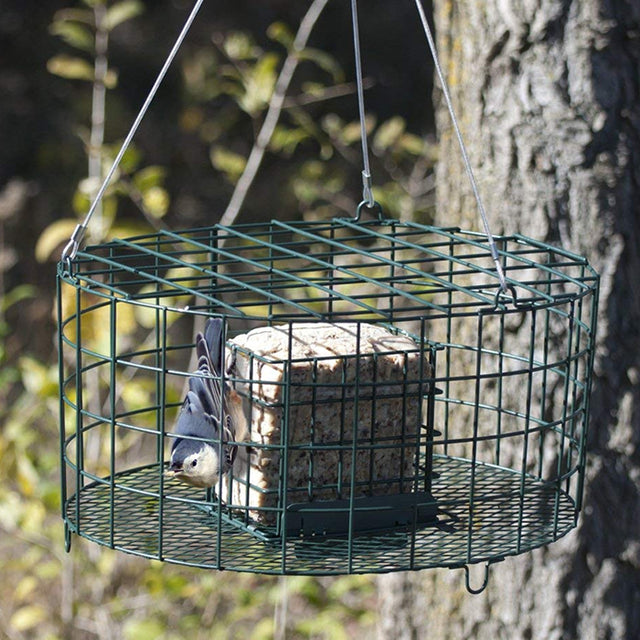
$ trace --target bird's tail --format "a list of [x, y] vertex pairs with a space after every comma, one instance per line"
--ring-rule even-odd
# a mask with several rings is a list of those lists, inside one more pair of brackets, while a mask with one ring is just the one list
[[224, 326], [222, 318], [210, 318], [206, 324], [204, 332], [204, 342], [198, 341], [197, 348], [197, 352], [199, 364], [202, 357], [206, 356], [212, 369], [213, 375], [221, 375], [224, 367], [224, 346], [223, 341]]

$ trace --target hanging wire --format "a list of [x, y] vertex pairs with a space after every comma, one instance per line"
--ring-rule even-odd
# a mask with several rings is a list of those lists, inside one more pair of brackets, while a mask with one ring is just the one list
[[353, 36], [355, 57], [356, 77], [361, 133], [361, 137], [364, 168], [362, 172], [363, 186], [363, 198], [369, 208], [372, 208], [375, 204], [372, 192], [372, 180], [370, 168], [369, 155], [366, 127], [363, 82], [359, 33], [357, 7], [357, 0], [351, 0], [353, 31]]
[[502, 293], [511, 292], [515, 300], [515, 291], [513, 286], [508, 285], [500, 260], [495, 240], [491, 232], [487, 215], [479, 191], [453, 106], [448, 86], [441, 67], [435, 44], [421, 0], [415, 0], [416, 5], [433, 59], [436, 71], [440, 81], [443, 93], [452, 122], [460, 148], [466, 172], [470, 182], [480, 215], [500, 283]]
[[126, 137], [112, 165], [94, 199], [88, 212], [83, 221], [76, 226], [69, 241], [63, 250], [61, 260], [68, 262], [75, 258], [89, 223], [135, 134], [168, 70], [184, 40], [204, 0], [197, 0], [152, 87]]

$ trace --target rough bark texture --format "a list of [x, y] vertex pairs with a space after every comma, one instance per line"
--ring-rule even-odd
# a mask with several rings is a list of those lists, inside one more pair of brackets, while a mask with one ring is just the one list
[[[482, 195], [495, 233], [518, 232], [584, 254], [602, 275], [598, 347], [589, 444], [590, 455], [584, 507], [578, 528], [558, 543], [492, 567], [488, 589], [479, 597], [466, 594], [463, 573], [440, 570], [380, 578], [382, 609], [381, 638], [561, 639], [566, 640], [634, 639], [640, 637], [640, 290], [640, 4], [634, 0], [488, 0], [484, 2], [435, 1], [439, 50]], [[440, 104], [437, 119], [441, 142], [441, 158], [438, 169], [438, 224], [481, 229], [445, 104]]]

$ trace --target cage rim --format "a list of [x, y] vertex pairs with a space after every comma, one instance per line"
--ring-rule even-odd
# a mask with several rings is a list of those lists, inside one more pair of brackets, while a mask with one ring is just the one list
[[[134, 303], [182, 313], [199, 310], [151, 302], [147, 299], [179, 295], [193, 295], [226, 309], [229, 317], [261, 320], [265, 315], [249, 313], [194, 287], [149, 272], [150, 267], [136, 268], [110, 257], [96, 254], [96, 250], [130, 247], [136, 252], [159, 257], [176, 267], [188, 267], [208, 278], [213, 276], [241, 289], [268, 296], [270, 304], [283, 304], [296, 309], [305, 315], [322, 319], [324, 314], [283, 296], [256, 286], [228, 273], [223, 273], [176, 258], [173, 254], [150, 249], [148, 245], [180, 242], [208, 252], [222, 256], [231, 263], [243, 263], [265, 270], [264, 261], [273, 260], [273, 256], [257, 261], [205, 243], [193, 234], [209, 234], [210, 238], [223, 240], [222, 245], [230, 238], [246, 240], [265, 249], [274, 249], [273, 243], [249, 235], [242, 230], [257, 230], [263, 234], [278, 232], [300, 234], [311, 240], [375, 259], [374, 265], [400, 267], [427, 281], [434, 291], [464, 293], [475, 300], [476, 309], [460, 311], [455, 304], [443, 305], [395, 287], [392, 283], [382, 282], [325, 260], [276, 246], [291, 258], [303, 258], [324, 269], [333, 269], [358, 281], [366, 281], [384, 289], [384, 295], [399, 295], [430, 310], [445, 314], [468, 316], [479, 312], [488, 313], [500, 306], [500, 313], [514, 311], [497, 301], [496, 294], [500, 292], [497, 273], [470, 261], [474, 257], [489, 257], [488, 246], [476, 238], [487, 238], [480, 232], [438, 227], [389, 219], [374, 221], [376, 226], [384, 225], [442, 237], [444, 245], [475, 247], [483, 252], [463, 258], [434, 250], [437, 243], [421, 245], [377, 231], [369, 236], [391, 243], [391, 248], [382, 247], [374, 251], [349, 246], [338, 240], [315, 234], [307, 230], [366, 229], [367, 223], [355, 223], [341, 217], [332, 221], [249, 223], [240, 225], [199, 227], [173, 232], [164, 230], [88, 246], [85, 251], [80, 251], [74, 260], [58, 263], [58, 275], [76, 286], [82, 281], [86, 290], [98, 295], [98, 288]], [[499, 244], [511, 242], [529, 249], [562, 256], [571, 262], [548, 264], [528, 258], [524, 253], [499, 248], [500, 257], [517, 262], [509, 270], [537, 269], [549, 276], [548, 285], [561, 282], [571, 284], [577, 290], [552, 295], [514, 278], [509, 278], [510, 284], [535, 295], [519, 302], [520, 310], [529, 308], [542, 309], [577, 300], [596, 289], [600, 278], [585, 258], [519, 234], [496, 237]], [[396, 247], [409, 249], [467, 269], [472, 273], [481, 273], [494, 280], [496, 284], [488, 284], [491, 296], [476, 287], [461, 285], [403, 262], [399, 262], [380, 256], [377, 252], [394, 251]], [[118, 286], [96, 279], [89, 273], [82, 273], [82, 265], [94, 261], [105, 265], [105, 269], [97, 274], [109, 274], [119, 270], [140, 276], [143, 281], [170, 288], [132, 295]], [[364, 313], [371, 313], [374, 321], [391, 320], [386, 312], [314, 281], [313, 286], [326, 294], [354, 304]], [[292, 280], [302, 286], [307, 286], [311, 280], [270, 266], [269, 273], [276, 272], [286, 280]], [[560, 271], [558, 267], [580, 267], [588, 272], [579, 278]], [[471, 303], [456, 303], [466, 309]]]
[[[261, 548], [269, 556], [262, 565], [249, 567], [228, 562], [222, 565], [219, 546], [215, 554], [216, 562], [204, 560], [183, 559], [171, 555], [160, 534], [154, 551], [142, 551], [124, 543], [116, 543], [114, 536], [91, 532], [79, 521], [79, 498], [89, 487], [104, 486], [106, 490], [115, 490], [115, 483], [109, 478], [105, 483], [86, 485], [81, 492], [71, 495], [63, 505], [63, 519], [65, 523], [65, 537], [70, 547], [72, 533], [98, 544], [136, 556], [197, 568], [226, 570], [271, 575], [330, 575], [374, 573], [378, 574], [404, 570], [418, 570], [438, 567], [456, 569], [468, 565], [488, 562], [494, 563], [549, 544], [565, 536], [576, 527], [578, 513], [576, 502], [568, 492], [560, 489], [560, 500], [568, 502], [573, 510], [572, 514], [560, 513], [559, 508], [554, 508], [552, 532], [538, 533], [535, 538], [523, 542], [518, 534], [518, 544], [509, 549], [503, 548], [500, 553], [484, 550], [479, 540], [474, 540], [471, 548], [467, 545], [466, 551], [448, 550], [435, 561], [423, 562], [412, 553], [408, 560], [386, 555], [390, 552], [382, 543], [378, 551], [384, 555], [382, 561], [374, 557], [365, 567], [360, 556], [362, 551], [347, 552], [344, 548], [340, 554], [341, 564], [335, 563], [335, 554], [327, 553], [327, 543], [345, 543], [347, 536], [317, 536], [301, 541], [310, 547], [309, 554], [313, 558], [312, 547], [320, 545], [329, 561], [320, 568], [298, 567], [297, 562], [300, 558], [287, 548], [298, 541], [290, 540], [282, 545], [278, 539]], [[394, 533], [402, 537], [403, 547], [416, 545], [421, 529], [409, 530]], [[220, 511], [217, 516], [211, 513], [209, 526], [214, 537], [220, 537]], [[177, 503], [185, 503], [200, 511], [202, 502], [172, 495], [171, 500]], [[155, 474], [158, 463], [127, 470], [121, 475], [128, 475], [148, 468]], [[350, 562], [349, 570], [343, 565], [346, 557], [353, 561], [352, 552], [356, 557], [356, 567]], [[456, 505], [450, 501], [443, 507], [443, 514], [451, 511]], [[495, 467], [509, 475], [521, 475], [512, 469]], [[109, 534], [113, 534], [117, 529], [109, 514]], [[123, 489], [131, 494], [146, 495], [130, 486]], [[383, 540], [394, 532], [385, 535], [372, 535], [363, 537]], [[478, 462], [477, 467], [491, 467], [496, 465]], [[457, 457], [443, 456], [448, 460], [457, 461]], [[469, 460], [461, 457], [460, 462], [468, 465]], [[160, 498], [156, 493], [145, 497]], [[270, 556], [274, 554], [282, 553], [280, 558]], [[76, 512], [77, 520], [73, 520], [72, 512]], [[229, 537], [229, 533], [225, 531], [224, 538]]]

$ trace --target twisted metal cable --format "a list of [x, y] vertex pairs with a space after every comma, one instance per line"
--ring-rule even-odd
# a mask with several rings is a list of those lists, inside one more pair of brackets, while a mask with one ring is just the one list
[[460, 148], [466, 172], [472, 188], [487, 239], [500, 283], [501, 291], [505, 293], [514, 289], [508, 285], [500, 260], [495, 240], [491, 232], [487, 214], [481, 197], [458, 122], [454, 109], [446, 79], [442, 70], [433, 37], [421, 0], [415, 0], [416, 5], [432, 56], [437, 74], [440, 81], [443, 93]]
[[138, 128], [157, 92], [166, 74], [189, 30], [204, 0], [197, 0], [155, 81], [125, 139], [112, 165], [94, 199], [83, 221], [76, 226], [69, 241], [62, 251], [61, 260], [68, 262], [73, 259], [76, 255], [90, 221], [95, 211], [115, 173]]

